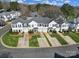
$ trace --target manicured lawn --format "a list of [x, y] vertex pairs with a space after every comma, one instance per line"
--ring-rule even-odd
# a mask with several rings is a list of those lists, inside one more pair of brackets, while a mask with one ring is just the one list
[[4, 38], [2, 38], [4, 43], [9, 46], [16, 47], [18, 42], [19, 38], [23, 36], [16, 34], [12, 34], [12, 32], [9, 32], [7, 33], [2, 37]]
[[79, 33], [69, 32], [65, 32], [64, 35], [66, 36], [67, 35], [71, 37], [75, 42], [79, 43]]
[[56, 37], [59, 42], [63, 45], [66, 45], [67, 43], [61, 36], [56, 33], [51, 32], [53, 33], [49, 35], [51, 35], [51, 37]]
[[37, 35], [33, 35], [31, 39], [29, 41], [29, 46], [32, 47], [39, 47], [39, 45], [37, 39]]

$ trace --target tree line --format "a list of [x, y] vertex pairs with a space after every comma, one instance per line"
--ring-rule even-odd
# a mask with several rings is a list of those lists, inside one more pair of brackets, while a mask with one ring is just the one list
[[[37, 6], [36, 4], [34, 9], [32, 5], [28, 5], [28, 10], [32, 12], [42, 12], [47, 13], [45, 15], [49, 17], [52, 17], [57, 15], [58, 14], [57, 11], [55, 12], [51, 9], [54, 9], [53, 6], [46, 4], [42, 4], [38, 3]], [[68, 4], [64, 4], [64, 5], [60, 7], [60, 10], [64, 16], [68, 19], [72, 19], [76, 17], [76, 15], [74, 7]], [[10, 8], [9, 6], [8, 10], [18, 10], [19, 8], [19, 3], [17, 2], [10, 2]], [[0, 1], [0, 9], [3, 9], [3, 5]], [[54, 14], [57, 13], [56, 15]]]

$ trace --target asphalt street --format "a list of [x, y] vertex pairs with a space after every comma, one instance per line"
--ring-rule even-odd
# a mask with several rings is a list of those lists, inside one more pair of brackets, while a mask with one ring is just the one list
[[[23, 49], [20, 48], [16, 49], [12, 48], [14, 49], [9, 48], [5, 48], [0, 42], [0, 57], [6, 57], [19, 58], [53, 58], [55, 53], [57, 53], [63, 56], [67, 57], [75, 55], [79, 53], [78, 48], [77, 48], [79, 45], [66, 46], [54, 48], [21, 48]], [[0, 29], [0, 37], [6, 32], [11, 29], [10, 25], [11, 24], [7, 25], [2, 29]]]

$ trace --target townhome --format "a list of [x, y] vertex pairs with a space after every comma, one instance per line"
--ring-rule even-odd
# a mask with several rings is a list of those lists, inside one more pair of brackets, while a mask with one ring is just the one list
[[49, 23], [51, 20], [49, 18], [45, 17], [32, 17], [34, 18], [27, 20], [29, 19], [25, 20], [22, 20], [21, 18], [17, 20], [14, 21], [11, 26], [12, 27], [12, 31], [15, 32], [15, 31], [18, 32], [27, 32], [31, 30], [36, 31], [43, 32], [47, 32], [48, 31], [48, 27]]
[[76, 32], [79, 32], [79, 17], [77, 17], [75, 22], [76, 22], [75, 28]]
[[70, 30], [69, 29], [69, 23], [65, 22], [61, 24], [61, 31], [60, 29], [61, 32], [66, 31]]
[[[58, 18], [58, 19], [54, 20], [47, 17], [29, 17], [29, 18], [27, 18], [26, 20], [23, 20], [23, 19], [19, 18], [14, 21], [13, 22], [11, 26], [12, 27], [12, 30], [13, 32], [27, 32], [31, 30], [31, 31], [36, 31], [37, 32], [38, 31], [39, 32], [57, 31], [58, 32], [58, 31], [63, 31], [64, 30], [64, 31], [67, 31], [69, 27], [68, 23], [63, 22], [61, 18]], [[59, 20], [59, 21], [58, 20]], [[60, 20], [61, 20], [61, 21]], [[61, 21], [62, 21], [62, 22]]]
[[61, 16], [59, 16], [59, 17], [55, 19], [55, 21], [58, 25], [59, 24], [56, 28], [58, 28], [58, 31], [62, 32], [63, 31], [68, 31], [69, 29], [69, 24], [66, 20], [65, 17]]
[[56, 32], [60, 31], [60, 28], [58, 22], [57, 24], [54, 20], [50, 22], [49, 25], [49, 31], [58, 31]]
[[69, 24], [69, 28], [70, 30], [78, 32], [79, 30], [79, 17], [75, 18], [73, 19], [75, 20], [70, 21]]
[[3, 28], [6, 24], [4, 21], [0, 20], [0, 29]]

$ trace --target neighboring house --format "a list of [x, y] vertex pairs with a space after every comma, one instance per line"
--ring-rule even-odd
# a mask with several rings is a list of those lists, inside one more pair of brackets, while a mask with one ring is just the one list
[[75, 29], [76, 23], [74, 21], [70, 21], [69, 24], [69, 30], [71, 31], [75, 31]]
[[4, 21], [0, 20], [0, 29], [3, 28], [6, 24]]
[[71, 31], [75, 31], [78, 32], [79, 30], [79, 17], [75, 18], [73, 18], [75, 19], [68, 23], [71, 24], [69, 26], [70, 28], [69, 29], [73, 30]]
[[75, 28], [76, 32], [79, 32], [79, 17], [77, 17], [75, 22], [76, 22]]
[[12, 11], [10, 12], [6, 12], [0, 13], [0, 17], [4, 22], [5, 20], [5, 22], [13, 19], [20, 16], [22, 14], [18, 11]]
[[76, 32], [79, 32], [79, 23], [77, 23], [75, 27]]
[[37, 13], [39, 12], [31, 12], [31, 17], [38, 17], [41, 16]]

